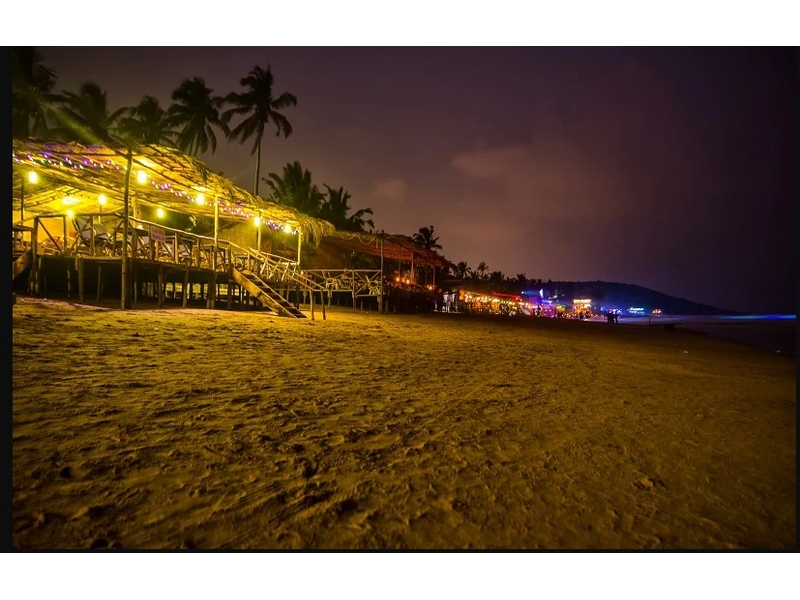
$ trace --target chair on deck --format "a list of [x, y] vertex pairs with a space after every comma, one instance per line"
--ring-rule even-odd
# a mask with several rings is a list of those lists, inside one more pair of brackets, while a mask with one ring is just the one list
[[176, 261], [174, 254], [173, 245], [170, 241], [165, 243], [159, 244], [159, 257], [168, 259], [169, 262], [184, 264], [190, 264], [192, 260], [191, 246], [184, 240], [180, 240], [177, 245], [177, 252], [178, 256]]
[[93, 228], [90, 220], [75, 217], [72, 221], [77, 236], [84, 245], [91, 250], [93, 241], [95, 250], [108, 251], [113, 247], [110, 237], [103, 223], [95, 222]]
[[149, 258], [150, 252], [150, 246], [151, 242], [149, 237], [140, 225], [134, 233], [129, 234], [128, 239], [129, 245], [133, 246], [134, 242], [134, 234], [135, 236], [135, 247], [133, 251], [133, 255], [143, 258]]
[[[133, 257], [144, 258], [149, 258], [151, 241], [149, 236], [140, 224], [136, 229], [130, 222], [128, 227], [127, 244], [132, 249], [131, 253]], [[117, 249], [121, 251], [122, 245], [122, 234], [124, 227], [124, 222], [121, 220], [115, 225], [113, 238]], [[134, 246], [134, 236], [135, 238], [135, 249]]]

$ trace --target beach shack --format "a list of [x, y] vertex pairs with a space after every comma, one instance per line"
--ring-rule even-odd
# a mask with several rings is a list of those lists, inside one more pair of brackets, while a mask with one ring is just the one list
[[[384, 307], [383, 297], [400, 287], [384, 275], [384, 266], [409, 269], [406, 286], [418, 286], [420, 277], [431, 277], [431, 290], [439, 272], [450, 264], [435, 252], [416, 247], [409, 237], [375, 232], [366, 234], [339, 231], [330, 223], [249, 193], [195, 158], [169, 147], [150, 145], [128, 148], [15, 139], [12, 146], [13, 289], [33, 295], [119, 302], [123, 309], [149, 300], [161, 307], [165, 302], [231, 308], [264, 307], [284, 316], [304, 318], [297, 305], [309, 302], [313, 319], [316, 297], [323, 308], [335, 296], [345, 295], [355, 308], [359, 298], [373, 297], [379, 311]], [[354, 260], [355, 256], [367, 257], [367, 262]]]

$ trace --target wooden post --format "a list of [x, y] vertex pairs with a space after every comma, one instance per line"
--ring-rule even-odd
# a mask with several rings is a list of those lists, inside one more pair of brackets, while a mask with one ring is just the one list
[[298, 271], [300, 270], [301, 262], [302, 235], [302, 231], [298, 228], [298, 232], [297, 233], [298, 237], [297, 262], [297, 267]]
[[[158, 307], [162, 309], [164, 302], [165, 290], [164, 273], [164, 269], [163, 265], [159, 265], [158, 268]], [[174, 297], [174, 290], [173, 295]]]
[[320, 293], [321, 293], [321, 301], [323, 320], [326, 320], [325, 291], [323, 288]]
[[314, 321], [315, 319], [315, 312], [314, 297], [314, 293], [312, 289], [310, 297], [310, 302], [311, 320]]
[[67, 263], [67, 273], [66, 271], [67, 279], [67, 299], [71, 298], [72, 286], [72, 266], [68, 260]]
[[182, 293], [182, 304], [183, 308], [186, 308], [188, 303], [189, 289], [189, 268], [187, 264], [184, 269], [184, 273]]
[[99, 304], [101, 300], [101, 295], [102, 285], [101, 281], [102, 271], [102, 266], [98, 263], [97, 276], [97, 291], [96, 302]]
[[[138, 277], [138, 272], [136, 268], [132, 265], [132, 269], [133, 291], [133, 302], [135, 305], [138, 301], [138, 282], [139, 284]], [[135, 238], [134, 241], [135, 244]]]
[[130, 181], [132, 166], [132, 150], [128, 147], [127, 154], [127, 164], [124, 185], [124, 201], [122, 243], [121, 287], [121, 309], [127, 309], [131, 306], [130, 302], [128, 285], [129, 279], [128, 249], [128, 239], [130, 203]]
[[24, 201], [25, 179], [25, 174], [21, 172], [21, 178], [20, 201], [20, 223], [24, 225]]
[[352, 273], [352, 291], [353, 311], [357, 310], [356, 309], [356, 291], [355, 270], [353, 270]]
[[232, 308], [232, 285], [230, 277], [229, 276], [227, 287], [227, 310], [231, 310]]
[[84, 274], [85, 267], [84, 260], [76, 257], [76, 264], [78, 276], [78, 293], [80, 303], [85, 303], [85, 272]]
[[32, 254], [31, 265], [31, 271], [29, 277], [28, 286], [29, 292], [33, 295], [38, 295], [39, 291], [39, 267], [38, 244], [38, 232], [39, 220], [37, 216], [34, 220], [33, 229], [31, 233], [31, 250]]
[[380, 235], [380, 278], [379, 307], [379, 314], [383, 313], [383, 290], [384, 268], [384, 252], [383, 229]]

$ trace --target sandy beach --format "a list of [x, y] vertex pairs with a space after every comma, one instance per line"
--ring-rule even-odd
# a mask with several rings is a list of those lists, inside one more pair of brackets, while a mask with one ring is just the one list
[[13, 310], [13, 544], [15, 548], [229, 549], [350, 548], [491, 549], [626, 548], [781, 549], [796, 547], [796, 362], [773, 352], [681, 330], [529, 318], [472, 318], [454, 314], [382, 315], [333, 308], [324, 320], [291, 320], [260, 311], [233, 312], [198, 309], [121, 310], [19, 296]]

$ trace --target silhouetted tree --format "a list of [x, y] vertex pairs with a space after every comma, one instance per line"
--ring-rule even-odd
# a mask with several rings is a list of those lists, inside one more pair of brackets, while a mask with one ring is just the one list
[[228, 128], [221, 118], [220, 110], [224, 103], [223, 97], [213, 95], [213, 90], [207, 86], [202, 78], [196, 77], [191, 79], [185, 79], [172, 94], [173, 103], [167, 111], [170, 125], [176, 128], [177, 133], [175, 141], [177, 148], [189, 154], [197, 155], [206, 151], [210, 148], [212, 153], [216, 151], [217, 143], [215, 128], [219, 129], [227, 136]]
[[223, 113], [223, 120], [227, 124], [234, 115], [246, 117], [231, 130], [229, 135], [231, 139], [239, 138], [242, 143], [254, 136], [254, 144], [251, 153], [256, 155], [256, 167], [253, 194], [258, 195], [260, 176], [262, 138], [267, 124], [271, 122], [276, 126], [276, 137], [283, 133], [286, 139], [292, 134], [292, 126], [280, 110], [297, 105], [297, 98], [286, 91], [275, 98], [272, 91], [273, 77], [269, 66], [265, 72], [260, 66], [255, 66], [248, 75], [240, 80], [240, 85], [247, 89], [243, 93], [231, 92], [226, 97], [226, 102], [234, 106]]

